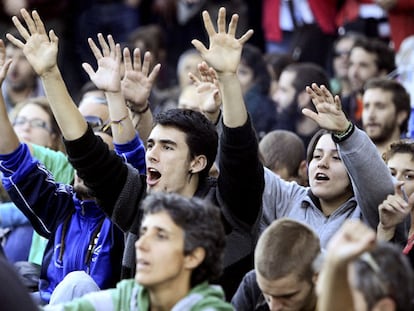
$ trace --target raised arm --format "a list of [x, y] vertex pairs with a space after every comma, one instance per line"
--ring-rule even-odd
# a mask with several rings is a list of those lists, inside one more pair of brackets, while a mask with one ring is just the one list
[[[370, 250], [375, 244], [375, 232], [359, 221], [352, 220], [348, 220], [332, 238], [328, 245], [321, 273], [318, 282], [319, 295], [317, 311], [347, 311], [354, 310], [353, 298], [348, 280], [348, 273], [349, 265], [352, 261], [365, 252]], [[367, 252], [364, 256], [370, 256]]]
[[88, 74], [92, 82], [100, 89], [104, 91], [108, 102], [110, 121], [109, 125], [112, 127], [113, 142], [119, 144], [124, 144], [135, 138], [135, 130], [129, 115], [121, 89], [120, 67], [121, 65], [121, 54], [120, 45], [115, 43], [111, 35], [107, 37], [108, 42], [106, 42], [102, 34], [98, 34], [98, 38], [100, 49], [91, 38], [87, 39], [91, 49], [97, 61], [98, 67], [95, 72], [90, 64], [84, 62], [83, 67]]
[[239, 81], [236, 72], [240, 61], [243, 44], [252, 36], [254, 30], [249, 30], [238, 40], [235, 36], [239, 16], [235, 13], [232, 17], [227, 32], [226, 29], [226, 12], [225, 8], [220, 8], [218, 15], [217, 25], [218, 31], [215, 30], [207, 10], [202, 13], [205, 28], [209, 37], [209, 46], [208, 50], [199, 40], [192, 40], [192, 43], [201, 54], [204, 60], [217, 72], [220, 89], [222, 97], [223, 111], [223, 121], [226, 126], [233, 128], [241, 126], [245, 124], [247, 119], [247, 111], [245, 106]]
[[191, 72], [188, 74], [190, 79], [195, 87], [200, 101], [200, 105], [199, 109], [212, 123], [217, 124], [219, 120], [221, 108], [221, 97], [219, 87], [218, 77], [216, 71], [212, 68], [208, 67], [204, 62], [198, 66], [198, 68], [200, 75], [200, 79]]
[[[3, 96], [0, 91], [0, 132], [2, 136], [0, 140], [0, 154], [7, 154], [13, 152], [19, 145], [19, 140], [17, 136], [14, 131], [9, 119]], [[0, 38], [0, 88], [4, 80], [9, 67], [11, 63], [11, 59], [6, 60], [6, 55], [4, 42]]]
[[135, 49], [133, 53], [133, 60], [132, 62], [129, 49], [125, 48], [123, 52], [125, 73], [121, 83], [122, 91], [125, 98], [135, 127], [143, 141], [146, 142], [152, 127], [152, 114], [148, 100], [155, 80], [158, 75], [161, 65], [157, 64], [150, 73], [151, 56], [150, 52], [145, 52], [143, 61], [141, 65], [141, 54], [139, 49]]
[[314, 83], [310, 86], [306, 87], [306, 91], [310, 96], [314, 105], [316, 112], [306, 108], [302, 111], [304, 115], [314, 120], [320, 127], [331, 131], [338, 134], [346, 132], [350, 125], [350, 121], [347, 119], [345, 114], [342, 109], [341, 102], [339, 96], [333, 96], [325, 86], [319, 86]]
[[[397, 226], [404, 221], [413, 209], [414, 203], [414, 194], [411, 194], [407, 201], [404, 199], [402, 187], [404, 183], [400, 181], [395, 184], [395, 194], [388, 195], [386, 199], [378, 206], [379, 217], [380, 221], [378, 225], [377, 232], [377, 239], [380, 240], [389, 241], [394, 238], [395, 233]], [[411, 223], [411, 228], [409, 234], [410, 237], [414, 232], [414, 227]], [[411, 221], [413, 224], [414, 220], [411, 216]]]
[[64, 137], [69, 140], [74, 140], [80, 137], [86, 132], [87, 124], [83, 117], [79, 112], [75, 104], [69, 94], [57, 64], [58, 38], [52, 29], [47, 35], [44, 25], [37, 12], [33, 11], [31, 15], [25, 9], [21, 9], [21, 14], [26, 24], [26, 28], [15, 15], [12, 20], [23, 39], [22, 42], [9, 33], [5, 36], [16, 46], [22, 49], [25, 56], [35, 71], [41, 78], [52, 109]]
[[[339, 153], [351, 179], [354, 194], [359, 207], [362, 212], [363, 220], [369, 224], [372, 229], [376, 229], [379, 221], [378, 207], [387, 196], [389, 194], [393, 193], [394, 189], [392, 177], [385, 163], [381, 158], [375, 146], [366, 133], [354, 126], [346, 117], [342, 109], [340, 100], [338, 96], [333, 97], [326, 87], [312, 84], [312, 87], [307, 87], [307, 92], [311, 97], [317, 111], [315, 112], [305, 108], [302, 113], [316, 121], [320, 126], [332, 132], [332, 137], [335, 143], [337, 143]], [[398, 230], [398, 240], [402, 239], [400, 230]]]
[[[199, 40], [192, 40], [193, 44], [201, 54], [205, 62], [199, 66], [200, 72], [207, 71], [212, 77], [214, 69], [217, 74], [222, 102], [222, 132], [220, 133], [219, 166], [218, 186], [220, 195], [225, 204], [222, 210], [226, 220], [234, 226], [239, 226], [234, 221], [241, 221], [247, 225], [246, 229], [250, 230], [252, 225], [256, 223], [260, 210], [264, 185], [263, 168], [258, 156], [258, 144], [255, 132], [249, 119], [243, 98], [240, 84], [236, 73], [241, 57], [242, 46], [253, 34], [252, 30], [247, 31], [239, 40], [235, 38], [238, 19], [238, 15], [233, 15], [226, 32], [226, 11], [223, 7], [219, 9], [217, 23], [217, 33], [215, 30], [208, 13], [204, 10], [203, 15], [204, 25], [209, 37], [209, 45], [208, 50]], [[207, 62], [212, 69], [208, 69]]]

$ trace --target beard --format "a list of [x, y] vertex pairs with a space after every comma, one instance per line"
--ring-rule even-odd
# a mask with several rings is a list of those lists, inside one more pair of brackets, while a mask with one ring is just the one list
[[397, 120], [392, 120], [381, 126], [380, 131], [378, 134], [379, 135], [372, 136], [370, 137], [374, 144], [381, 144], [388, 141], [392, 136], [395, 130], [395, 127], [398, 126], [395, 121]]
[[281, 111], [277, 116], [277, 125], [279, 129], [282, 129], [294, 132], [296, 132], [296, 126], [303, 117], [302, 110], [299, 106], [298, 102], [297, 102], [299, 94], [295, 94], [295, 95], [292, 101], [287, 107], [287, 108]]

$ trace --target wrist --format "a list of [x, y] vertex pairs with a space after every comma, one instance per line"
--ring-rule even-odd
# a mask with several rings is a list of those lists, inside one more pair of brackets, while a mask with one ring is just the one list
[[130, 101], [126, 101], [126, 104], [129, 109], [135, 114], [143, 114], [150, 110], [150, 105], [149, 101], [146, 101], [146, 103], [144, 106], [140, 105], [138, 105]]
[[391, 240], [394, 236], [395, 232], [395, 226], [385, 226], [380, 222], [377, 227], [377, 238], [378, 240], [387, 241]]
[[353, 133], [354, 129], [354, 125], [352, 122], [348, 121], [348, 124], [345, 130], [333, 131], [332, 133], [332, 137], [335, 143], [343, 141], [349, 137]]
[[39, 77], [40, 75], [41, 79], [54, 78], [58, 75], [60, 75], [60, 73], [59, 69], [57, 65], [55, 65], [50, 68], [39, 74]]

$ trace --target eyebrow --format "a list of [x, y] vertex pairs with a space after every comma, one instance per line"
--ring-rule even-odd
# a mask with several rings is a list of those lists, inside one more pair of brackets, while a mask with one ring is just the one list
[[[175, 141], [168, 139], [159, 139], [158, 142], [162, 144], [168, 144], [172, 145], [177, 146], [177, 143]], [[156, 140], [152, 138], [149, 138], [147, 141], [147, 143], [154, 143]]]
[[338, 152], [338, 149], [337, 148], [333, 149], [326, 149], [320, 148], [316, 148], [315, 147], [314, 152], [316, 151], [320, 151], [323, 152], [327, 150], [333, 152]]

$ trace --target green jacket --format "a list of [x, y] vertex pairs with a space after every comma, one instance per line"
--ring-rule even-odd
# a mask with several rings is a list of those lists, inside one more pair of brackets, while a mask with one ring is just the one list
[[[91, 293], [65, 304], [44, 306], [42, 310], [69, 311], [96, 311], [100, 310], [111, 311], [150, 311], [150, 306], [149, 295], [147, 290], [135, 282], [134, 278], [118, 282], [117, 288]], [[191, 290], [188, 295], [178, 302], [171, 311], [221, 311], [234, 310], [231, 304], [225, 302], [223, 290], [218, 286], [212, 286], [205, 282], [198, 285]]]

